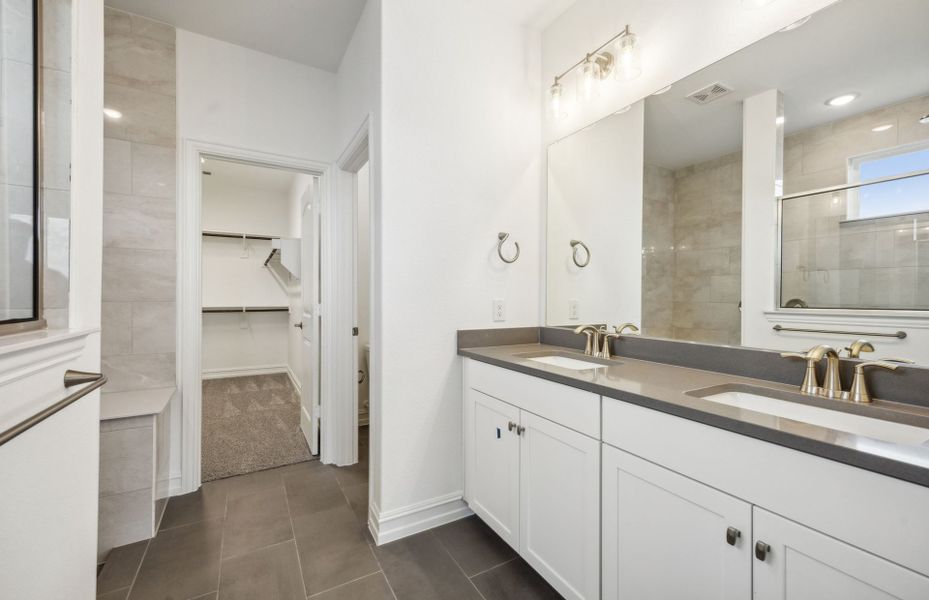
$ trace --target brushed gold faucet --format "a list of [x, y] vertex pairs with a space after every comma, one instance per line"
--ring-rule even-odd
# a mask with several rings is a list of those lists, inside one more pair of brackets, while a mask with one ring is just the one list
[[586, 334], [587, 338], [584, 354], [590, 356], [599, 356], [600, 352], [600, 329], [593, 325], [581, 325], [574, 329], [574, 334]]
[[864, 372], [866, 368], [873, 367], [878, 367], [890, 370], [895, 370], [899, 367], [897, 363], [913, 364], [914, 361], [906, 359], [885, 359], [881, 360], [859, 363], [855, 365], [853, 382], [848, 394], [848, 399], [853, 402], [860, 403], [871, 403], [872, 399], [867, 385]]
[[862, 352], [874, 352], [875, 350], [874, 346], [866, 339], [859, 339], [844, 349], [848, 352], [849, 358], [859, 358]]
[[[800, 392], [811, 395], [819, 395], [831, 398], [841, 398], [843, 391], [839, 371], [839, 356], [836, 350], [827, 345], [818, 345], [804, 353], [797, 353], [785, 352], [780, 355], [786, 358], [799, 358], [807, 361], [805, 376], [800, 388]], [[822, 386], [819, 385], [816, 366], [823, 358], [827, 358], [827, 367], [824, 381]]]

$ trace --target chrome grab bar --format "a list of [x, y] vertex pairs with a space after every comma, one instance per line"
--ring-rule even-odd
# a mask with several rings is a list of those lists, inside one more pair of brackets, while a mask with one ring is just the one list
[[64, 375], [64, 387], [69, 388], [78, 385], [89, 384], [79, 390], [1, 433], [0, 434], [0, 446], [8, 442], [57, 413], [91, 392], [100, 388], [107, 382], [107, 378], [101, 373], [92, 373], [73, 370], [68, 369]]
[[899, 331], [892, 333], [858, 332], [850, 331], [818, 330], [820, 329], [788, 328], [777, 324], [772, 327], [774, 331], [814, 333], [857, 336], [878, 337], [888, 337], [900, 339], [906, 339], [907, 333], [903, 331]]

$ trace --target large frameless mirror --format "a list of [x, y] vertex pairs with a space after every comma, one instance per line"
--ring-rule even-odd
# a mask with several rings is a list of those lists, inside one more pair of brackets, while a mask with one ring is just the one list
[[38, 1], [24, 1], [0, 0], [0, 23], [2, 30], [0, 41], [0, 155], [0, 334], [43, 327], [41, 266], [42, 262], [40, 182], [40, 149], [41, 63], [40, 6]]

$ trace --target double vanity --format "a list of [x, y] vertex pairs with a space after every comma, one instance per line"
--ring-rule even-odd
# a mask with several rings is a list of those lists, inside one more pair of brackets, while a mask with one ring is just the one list
[[[805, 366], [768, 351], [715, 347], [658, 340], [623, 340], [610, 360], [583, 354], [583, 341], [567, 328], [531, 328], [459, 333], [459, 353], [463, 358], [465, 497], [472, 510], [566, 598], [825, 599], [929, 599], [929, 406], [908, 401], [913, 386], [926, 390], [926, 370], [903, 367], [874, 391], [877, 398], [900, 396], [903, 402], [876, 400], [869, 405], [799, 393]], [[859, 362], [842, 361], [846, 375]]]

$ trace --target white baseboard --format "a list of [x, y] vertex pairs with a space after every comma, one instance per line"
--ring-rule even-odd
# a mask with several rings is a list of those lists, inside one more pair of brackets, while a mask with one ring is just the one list
[[237, 367], [217, 369], [206, 369], [202, 371], [202, 380], [235, 377], [261, 375], [281, 373], [288, 373], [289, 370], [287, 365], [263, 365], [265, 366], [243, 367]]
[[183, 489], [183, 481], [181, 475], [169, 477], [168, 488], [168, 496], [170, 497], [179, 495], [189, 492]]
[[299, 379], [290, 367], [289, 363], [286, 368], [286, 371], [290, 379], [292, 384], [297, 392], [300, 392], [302, 387]]
[[373, 502], [369, 508], [369, 529], [377, 545], [381, 545], [467, 517], [474, 514], [463, 499], [462, 492], [457, 492], [397, 509], [382, 512]]

